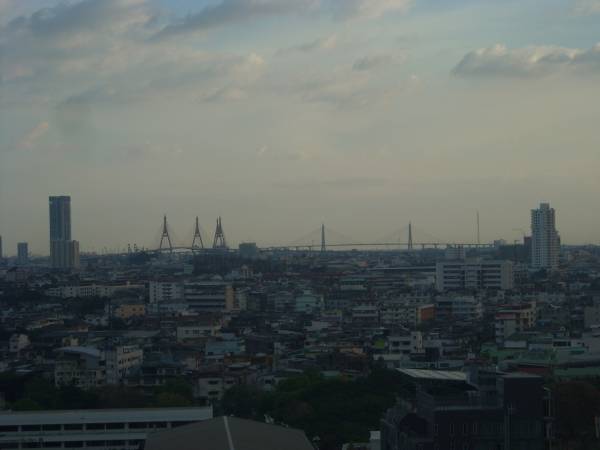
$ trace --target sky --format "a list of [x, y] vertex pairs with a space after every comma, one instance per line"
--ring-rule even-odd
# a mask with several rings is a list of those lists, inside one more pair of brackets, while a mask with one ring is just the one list
[[220, 215], [230, 244], [251, 240], [263, 245], [290, 244], [323, 224], [357, 242], [378, 241], [413, 223], [416, 241], [433, 235], [443, 242], [475, 242], [478, 210], [483, 241], [520, 239], [529, 227], [529, 210], [546, 201], [557, 210], [557, 226], [565, 244], [600, 243], [600, 0], [4, 0], [0, 0], [0, 229], [6, 254], [16, 254], [16, 242], [27, 241], [33, 254], [48, 253], [48, 195], [72, 195], [73, 236], [85, 251], [122, 248], [128, 244], [157, 247], [163, 213], [180, 244], [191, 243], [195, 216], [211, 241], [216, 217]]

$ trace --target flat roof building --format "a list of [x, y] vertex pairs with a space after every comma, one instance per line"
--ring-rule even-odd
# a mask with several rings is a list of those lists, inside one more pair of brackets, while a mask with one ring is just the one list
[[44, 411], [26, 412], [0, 412], [0, 449], [50, 448], [61, 448], [78, 449], [93, 448], [99, 450], [138, 450], [150, 432], [162, 429], [171, 429], [180, 426], [211, 419], [213, 415], [212, 407], [203, 407], [128, 409]]

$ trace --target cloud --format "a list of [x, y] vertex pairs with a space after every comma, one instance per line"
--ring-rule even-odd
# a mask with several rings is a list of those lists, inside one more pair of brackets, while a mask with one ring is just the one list
[[324, 38], [319, 38], [315, 40], [279, 50], [275, 53], [278, 55], [285, 55], [298, 52], [303, 53], [309, 53], [315, 51], [326, 50], [330, 50], [335, 49], [338, 43], [338, 39], [336, 35], [332, 35]]
[[389, 12], [406, 12], [412, 6], [413, 0], [330, 0], [335, 17], [341, 19], [370, 18], [378, 18]]
[[596, 14], [600, 13], [600, 0], [576, 0], [574, 7], [574, 13], [581, 15], [587, 15]]
[[392, 64], [395, 58], [391, 55], [385, 54], [381, 54], [377, 55], [366, 56], [361, 58], [355, 61], [352, 68], [356, 71], [367, 71], [375, 69]]
[[[182, 99], [213, 101], [238, 99], [245, 96], [245, 90], [262, 76], [267, 63], [260, 55], [253, 53], [245, 55], [199, 50], [176, 41], [149, 43], [148, 39], [160, 29], [153, 19], [158, 13], [144, 0], [86, 0], [75, 3], [64, 3], [52, 8], [42, 8], [26, 16], [21, 16], [0, 28], [0, 52], [2, 59], [0, 66], [0, 82], [4, 88], [4, 103], [18, 103], [31, 98], [44, 104], [58, 104], [59, 117], [65, 116], [64, 111], [71, 111], [75, 107], [89, 109], [92, 104], [116, 105], [128, 102], [147, 101], [158, 96], [178, 96]], [[69, 113], [67, 123], [78, 122], [78, 114]]]
[[516, 78], [543, 77], [567, 71], [590, 72], [600, 70], [600, 44], [588, 50], [574, 49], [555, 46], [531, 46], [523, 48], [511, 49], [499, 44], [492, 47], [481, 49], [467, 53], [453, 70], [453, 74], [464, 77], [499, 78], [511, 77]]
[[156, 34], [155, 39], [161, 39], [192, 32], [205, 31], [222, 26], [251, 20], [262, 17], [285, 15], [304, 12], [318, 4], [318, 0], [223, 0], [219, 3], [206, 7], [196, 14], [191, 14], [176, 22], [169, 24]]
[[33, 148], [37, 141], [45, 135], [49, 129], [49, 125], [47, 121], [43, 121], [38, 124], [34, 127], [27, 133], [26, 133], [16, 146], [20, 149], [29, 149]]
[[206, 31], [223, 26], [239, 23], [266, 17], [294, 15], [305, 15], [311, 12], [327, 15], [339, 20], [347, 20], [360, 18], [369, 19], [378, 18], [389, 12], [406, 12], [412, 4], [412, 0], [221, 0], [218, 4], [207, 6], [198, 13], [190, 14], [185, 17], [167, 25], [155, 35], [153, 39], [158, 40], [192, 32]]
[[9, 29], [14, 32], [28, 33], [46, 39], [64, 35], [87, 34], [97, 31], [106, 31], [119, 32], [129, 27], [133, 24], [142, 24], [148, 22], [152, 17], [144, 0], [85, 0], [77, 3], [61, 3], [56, 6], [38, 10], [29, 16], [21, 16], [12, 20], [8, 25]]

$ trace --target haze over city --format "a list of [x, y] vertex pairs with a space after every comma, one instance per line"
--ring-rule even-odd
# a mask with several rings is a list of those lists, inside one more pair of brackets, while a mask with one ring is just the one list
[[6, 251], [13, 253], [17, 242], [28, 241], [31, 252], [48, 254], [48, 195], [71, 195], [73, 204], [73, 231], [84, 251], [133, 244], [153, 246], [164, 213], [181, 240], [191, 238], [195, 216], [210, 235], [217, 216], [222, 216], [225, 231], [232, 242], [289, 243], [323, 223], [360, 241], [379, 238], [412, 223], [445, 241], [475, 241], [475, 213], [480, 212], [482, 241], [520, 239], [529, 226], [531, 209], [548, 200], [555, 209], [563, 244], [599, 243], [600, 239], [600, 209], [596, 207], [600, 190], [600, 137], [597, 122], [600, 112], [600, 1], [596, 0], [457, 0], [442, 2], [430, 0], [176, 0], [0, 0], [0, 230]]

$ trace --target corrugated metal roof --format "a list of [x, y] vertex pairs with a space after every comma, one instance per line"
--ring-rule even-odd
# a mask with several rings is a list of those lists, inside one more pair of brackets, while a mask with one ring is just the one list
[[466, 381], [467, 379], [466, 373], [458, 371], [427, 370], [423, 369], [397, 369], [399, 372], [412, 378], [427, 380], [454, 381]]
[[100, 423], [156, 421], [197, 421], [211, 419], [213, 415], [212, 407], [182, 407], [180, 408], [155, 408], [121, 409], [69, 410], [45, 411], [17, 412], [0, 413], [0, 425], [26, 425], [59, 424]]

